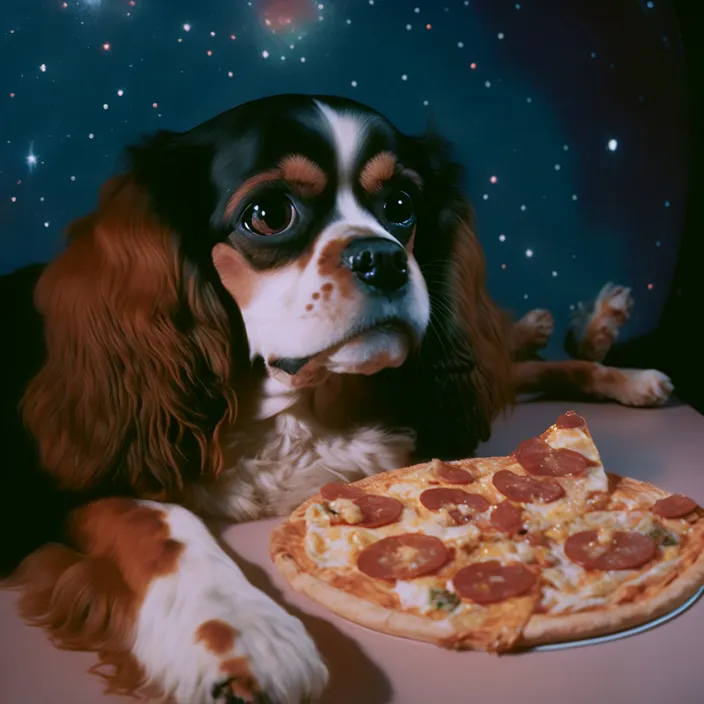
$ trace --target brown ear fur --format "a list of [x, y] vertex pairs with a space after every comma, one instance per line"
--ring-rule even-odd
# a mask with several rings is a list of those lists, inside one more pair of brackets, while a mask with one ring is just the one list
[[474, 359], [474, 367], [471, 373], [472, 386], [482, 415], [488, 422], [493, 421], [506, 407], [515, 401], [511, 384], [511, 362], [509, 340], [509, 318], [496, 304], [489, 295], [486, 285], [486, 267], [484, 254], [474, 231], [474, 219], [471, 207], [465, 203], [457, 209], [451, 280], [455, 310], [458, 323], [469, 339]]
[[87, 490], [106, 478], [113, 489], [128, 489], [160, 496], [179, 488], [188, 472], [217, 473], [221, 460], [216, 434], [221, 421], [234, 417], [237, 402], [230, 388], [231, 368], [230, 330], [227, 316], [214, 290], [194, 272], [187, 273], [173, 236], [152, 211], [149, 195], [127, 175], [106, 182], [96, 212], [71, 224], [67, 249], [46, 269], [35, 290], [35, 303], [44, 317], [47, 353], [45, 364], [29, 386], [22, 403], [23, 418], [37, 440], [43, 464], [66, 488]]
[[134, 631], [136, 601], [113, 562], [108, 559], [85, 556], [63, 545], [48, 544], [26, 558], [11, 579], [3, 583], [3, 587], [21, 590], [18, 606], [19, 613], [28, 625], [45, 629], [53, 645], [60, 649], [96, 652], [99, 662], [90, 670], [102, 678], [106, 687], [105, 693], [135, 694], [143, 688], [146, 676], [131, 654]]

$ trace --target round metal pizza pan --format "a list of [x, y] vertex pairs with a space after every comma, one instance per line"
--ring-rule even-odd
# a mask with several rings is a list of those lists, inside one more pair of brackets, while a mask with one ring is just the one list
[[654, 620], [642, 625], [616, 633], [607, 635], [555, 644], [541, 645], [528, 650], [539, 652], [546, 652], [578, 647], [593, 645], [615, 641], [645, 632], [665, 623], [675, 618], [690, 608], [704, 593], [704, 585], [691, 597], [684, 603], [674, 610]]

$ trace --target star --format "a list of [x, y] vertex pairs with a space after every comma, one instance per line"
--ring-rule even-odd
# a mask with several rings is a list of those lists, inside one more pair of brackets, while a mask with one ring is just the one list
[[31, 143], [28, 154], [26, 158], [26, 162], [29, 168], [30, 173], [38, 163], [38, 158], [35, 154], [33, 148], [33, 143]]

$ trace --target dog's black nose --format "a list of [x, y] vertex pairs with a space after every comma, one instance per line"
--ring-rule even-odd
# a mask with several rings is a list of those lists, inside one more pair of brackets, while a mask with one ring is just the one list
[[342, 256], [343, 265], [347, 267], [359, 281], [369, 287], [386, 294], [394, 293], [403, 287], [408, 281], [408, 259], [405, 249], [399, 244], [389, 239], [375, 238], [358, 238], [351, 241], [343, 251]]

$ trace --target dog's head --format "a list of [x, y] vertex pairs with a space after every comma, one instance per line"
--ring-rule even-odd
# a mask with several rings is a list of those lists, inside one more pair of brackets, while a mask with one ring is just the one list
[[[430, 304], [424, 279], [414, 255], [414, 239], [423, 217], [424, 180], [415, 166], [414, 145], [374, 111], [350, 101], [302, 96], [280, 96], [240, 106], [182, 135], [162, 135], [134, 154], [137, 173], [144, 173], [150, 192], [154, 181], [193, 179], [185, 170], [189, 153], [195, 158], [209, 150], [208, 173], [198, 175], [212, 185], [208, 200], [199, 204], [203, 218], [186, 236], [202, 257], [210, 257], [221, 284], [238, 305], [244, 324], [250, 357], [261, 357], [276, 377], [292, 385], [313, 385], [329, 372], [371, 374], [383, 368], [402, 365], [411, 349], [418, 346], [429, 322]], [[171, 194], [164, 200], [164, 210], [175, 225], [184, 222]], [[177, 159], [184, 158], [171, 169], [160, 169], [159, 160]], [[179, 199], [178, 206], [190, 207], [186, 200]]]
[[256, 103], [217, 119], [211, 128], [225, 131], [227, 148], [216, 155], [213, 178], [219, 198], [210, 221], [224, 238], [212, 248], [213, 263], [222, 283], [238, 305], [244, 321], [251, 356], [262, 357], [277, 376], [298, 384], [313, 384], [326, 372], [371, 374], [389, 366], [401, 366], [412, 347], [418, 346], [428, 325], [430, 307], [426, 285], [413, 252], [414, 238], [421, 214], [423, 179], [411, 166], [410, 145], [386, 121], [368, 109], [345, 102], [293, 97]]
[[[371, 108], [339, 98], [286, 95], [251, 102], [220, 115], [185, 133], [161, 132], [131, 150], [129, 172], [105, 185], [97, 212], [73, 225], [68, 250], [47, 270], [38, 288], [37, 302], [47, 320], [48, 361], [25, 400], [25, 415], [45, 440], [45, 462], [53, 467], [70, 462], [75, 477], [94, 477], [97, 463], [104, 469], [118, 461], [127, 465], [130, 485], [147, 475], [163, 486], [174, 483], [169, 467], [182, 465], [192, 451], [200, 452], [202, 469], [217, 468], [218, 452], [210, 446], [222, 419], [235, 415], [234, 358], [263, 359], [270, 374], [291, 387], [313, 386], [332, 373], [369, 375], [405, 364], [410, 355], [426, 380], [434, 374], [474, 376], [465, 406], [482, 406], [476, 417], [485, 425], [503, 401], [497, 363], [501, 346], [498, 317], [485, 291], [483, 258], [471, 226], [471, 213], [460, 192], [460, 176], [440, 139], [407, 137]], [[57, 416], [59, 403], [69, 404], [72, 419], [50, 442], [44, 418]], [[102, 403], [106, 422], [94, 424], [91, 441], [77, 435]], [[80, 458], [71, 447], [89, 442], [93, 447]]]

